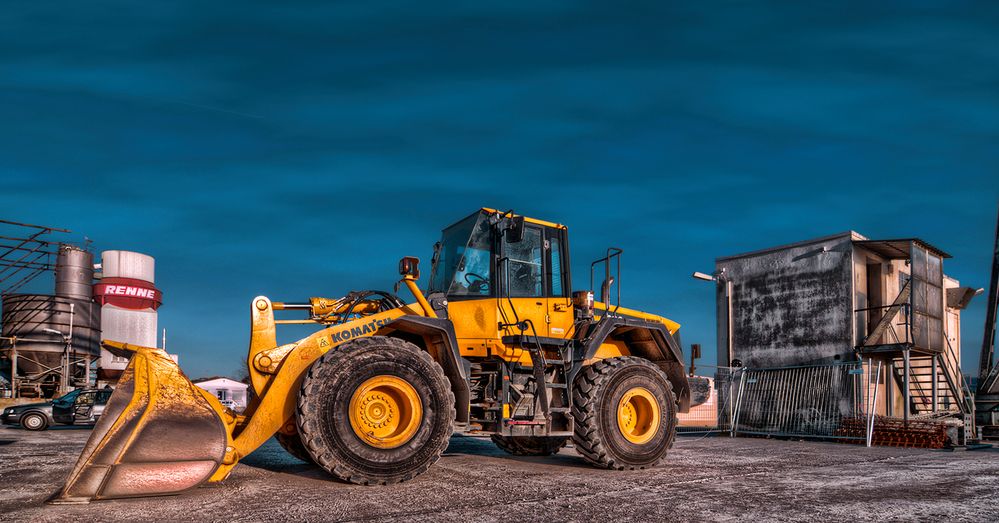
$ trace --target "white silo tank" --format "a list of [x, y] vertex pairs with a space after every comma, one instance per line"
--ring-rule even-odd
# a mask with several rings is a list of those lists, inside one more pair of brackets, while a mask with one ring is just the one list
[[[148, 255], [129, 251], [111, 250], [102, 252], [101, 258], [102, 274], [101, 280], [94, 286], [94, 298], [102, 304], [101, 313], [102, 339], [110, 340], [151, 347], [157, 347], [157, 309], [162, 302], [161, 291], [155, 287], [155, 259]], [[127, 359], [115, 356], [102, 348], [100, 377], [104, 379], [115, 379], [127, 365]]]

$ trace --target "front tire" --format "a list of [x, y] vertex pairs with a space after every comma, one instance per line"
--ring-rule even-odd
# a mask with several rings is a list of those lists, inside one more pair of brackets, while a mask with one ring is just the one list
[[493, 434], [490, 439], [502, 450], [513, 455], [524, 456], [549, 456], [558, 453], [560, 449], [564, 447], [568, 441], [568, 437], [546, 436], [503, 436]]
[[657, 465], [664, 458], [674, 439], [677, 425], [677, 407], [671, 384], [663, 371], [650, 361], [635, 357], [619, 357], [602, 360], [582, 370], [575, 380], [573, 395], [573, 412], [575, 423], [573, 439], [575, 447], [587, 462], [597, 467], [621, 470], [641, 469]]
[[20, 420], [20, 424], [25, 430], [34, 431], [38, 431], [45, 430], [48, 426], [48, 421], [45, 416], [39, 413], [34, 412], [23, 415]]
[[316, 463], [338, 479], [359, 484], [390, 484], [408, 480], [424, 472], [437, 461], [449, 443], [455, 418], [454, 397], [442, 368], [424, 350], [404, 340], [384, 337], [371, 337], [354, 340], [326, 353], [311, 366], [299, 392], [297, 417], [299, 433], [307, 451]]

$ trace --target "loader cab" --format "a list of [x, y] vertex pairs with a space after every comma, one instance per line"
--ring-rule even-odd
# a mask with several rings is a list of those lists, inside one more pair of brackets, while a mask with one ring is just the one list
[[455, 323], [458, 338], [497, 339], [508, 333], [499, 328], [499, 324], [529, 319], [539, 336], [564, 337], [572, 323], [570, 281], [567, 229], [562, 225], [529, 218], [515, 219], [512, 215], [484, 208], [443, 230], [441, 241], [436, 245], [430, 280], [430, 293], [443, 293], [448, 301], [449, 316]]

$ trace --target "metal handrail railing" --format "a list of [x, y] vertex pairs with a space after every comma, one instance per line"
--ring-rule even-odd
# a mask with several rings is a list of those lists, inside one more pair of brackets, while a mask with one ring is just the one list
[[[891, 324], [894, 318], [904, 311], [906, 321], [900, 324], [905, 326], [905, 343], [911, 343], [910, 321], [911, 307], [912, 303], [910, 281], [906, 281], [891, 304], [864, 308], [855, 310], [855, 312], [884, 309], [889, 309], [879, 319], [874, 329], [868, 333], [864, 340], [861, 342], [861, 346], [876, 345], [870, 342], [875, 340], [881, 337]], [[898, 335], [893, 331], [896, 329], [890, 328], [897, 341]], [[893, 314], [890, 309], [896, 309]]]
[[[970, 389], [970, 387], [964, 377], [963, 372], [961, 372], [960, 361], [952, 346], [948, 337], [944, 336], [945, 341], [948, 349], [946, 353], [951, 361], [953, 369], [957, 375], [957, 385], [960, 389], [963, 401], [959, 402], [962, 408], [962, 412], [966, 414], [974, 412], [974, 396]], [[952, 388], [952, 392], [956, 397], [958, 392], [949, 378], [949, 367], [945, 360], [945, 377], [948, 381], [948, 385]]]
[[[592, 262], [591, 267], [590, 289], [594, 290], [594, 277], [595, 267], [601, 263], [605, 263], [605, 278], [602, 284], [600, 294], [600, 299], [604, 304], [608, 313], [615, 312], [620, 308], [621, 294], [620, 276], [621, 268], [621, 256], [624, 250], [614, 247], [608, 247], [606, 256]], [[610, 287], [616, 284], [617, 300], [614, 311], [610, 311]], [[611, 260], [616, 258], [616, 274], [614, 278], [611, 277]]]

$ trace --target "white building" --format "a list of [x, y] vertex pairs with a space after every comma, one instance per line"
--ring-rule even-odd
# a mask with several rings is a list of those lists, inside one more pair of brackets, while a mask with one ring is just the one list
[[244, 383], [224, 377], [219, 376], [196, 380], [192, 383], [213, 394], [225, 406], [237, 412], [243, 411], [247, 407], [248, 385]]

